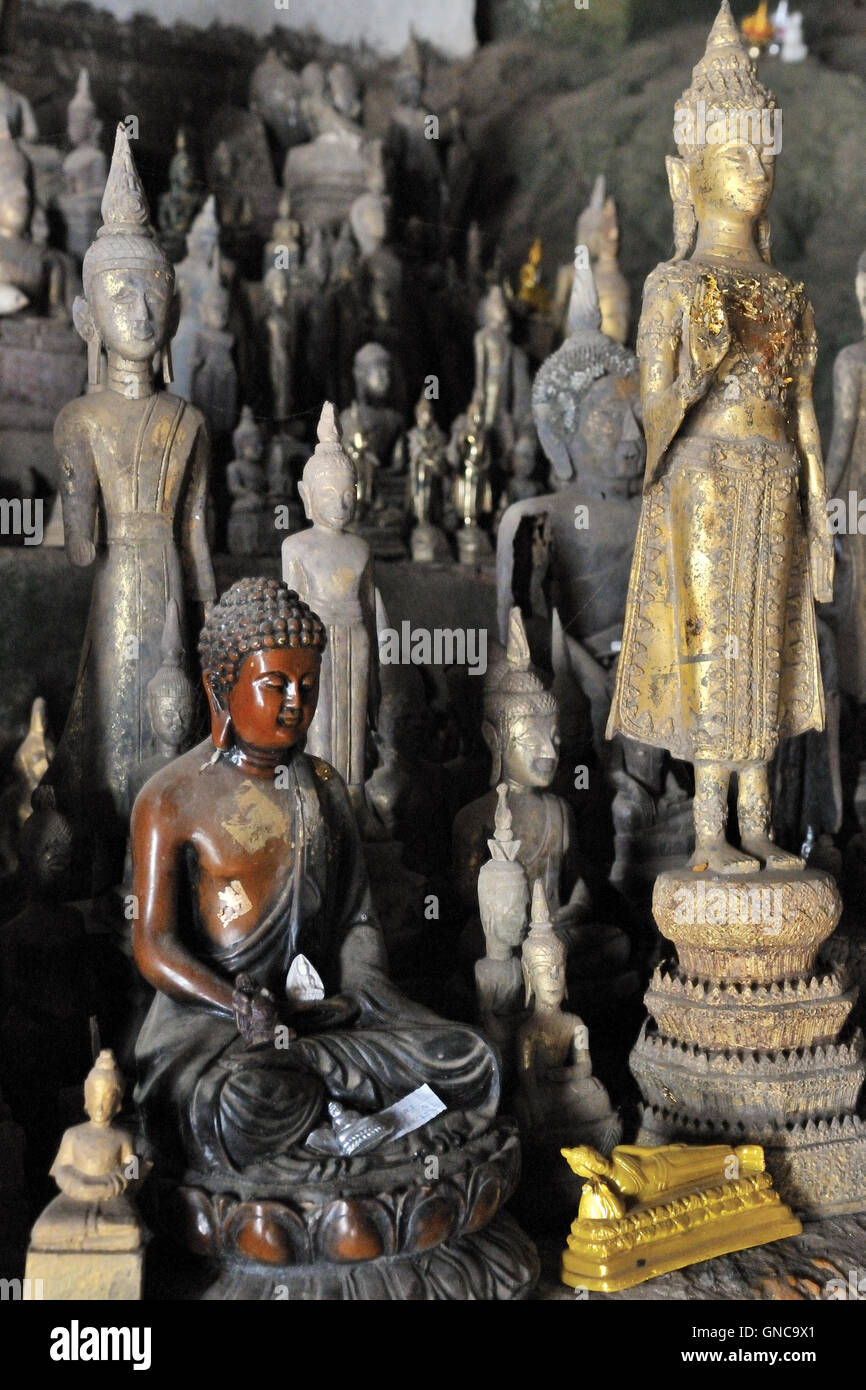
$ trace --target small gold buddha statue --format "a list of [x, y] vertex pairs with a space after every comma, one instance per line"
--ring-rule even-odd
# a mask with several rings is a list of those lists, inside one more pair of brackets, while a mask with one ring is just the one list
[[[723, 1], [704, 54], [676, 108], [675, 133], [680, 157], [667, 160], [675, 212], [675, 256], [652, 271], [646, 283], [637, 345], [647, 456], [644, 489], [615, 694], [606, 731], [665, 749], [695, 766], [695, 869], [719, 873], [802, 868], [802, 861], [774, 843], [767, 769], [781, 739], [825, 725], [814, 604], [832, 598], [834, 543], [827, 524], [823, 462], [811, 391], [818, 348], [813, 313], [802, 284], [793, 283], [771, 265], [767, 211], [775, 176], [774, 97], [761, 85], [741, 43], [728, 1]], [[738, 848], [725, 838], [731, 773], [737, 773]], [[715, 142], [702, 127], [701, 110], [711, 105], [723, 115], [725, 141]]]
[[526, 261], [520, 269], [519, 278], [518, 300], [532, 312], [542, 315], [548, 314], [551, 307], [551, 296], [541, 282], [542, 238], [536, 237], [532, 243]]

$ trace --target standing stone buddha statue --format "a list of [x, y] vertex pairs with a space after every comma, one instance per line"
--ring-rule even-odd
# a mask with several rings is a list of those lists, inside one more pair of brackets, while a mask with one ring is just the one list
[[[652, 271], [645, 286], [638, 340], [647, 459], [644, 492], [617, 683], [608, 729], [661, 748], [694, 764], [696, 849], [691, 865], [726, 874], [802, 866], [774, 844], [767, 767], [781, 738], [824, 727], [824, 705], [813, 605], [832, 596], [833, 548], [826, 521], [824, 473], [811, 392], [817, 349], [813, 311], [802, 287], [771, 266], [766, 211], [774, 185], [776, 101], [761, 85], [739, 39], [728, 0], [724, 0], [691, 85], [676, 105], [675, 131], [680, 156], [667, 162], [675, 213], [675, 256]], [[726, 840], [729, 780], [736, 771], [740, 848]], [[711, 107], [724, 118], [705, 130], [700, 113]]]
[[102, 349], [108, 354], [105, 386], [66, 404], [57, 419], [53, 436], [59, 457], [66, 554], [75, 566], [94, 566], [91, 606], [72, 706], [49, 776], [57, 791], [58, 806], [93, 844], [95, 887], [118, 882], [122, 870], [129, 774], [154, 750], [145, 691], [161, 663], [160, 644], [168, 604], [174, 599], [182, 615], [192, 603], [208, 605], [214, 598], [214, 582], [204, 523], [209, 447], [203, 418], [196, 408], [155, 385], [154, 359], [161, 355], [163, 379], [171, 380], [169, 342], [176, 323], [175, 273], [150, 225], [147, 205], [123, 125], [118, 130], [102, 208], [104, 223], [83, 261], [84, 296], [74, 302], [75, 325], [88, 344], [90, 387], [99, 386]]

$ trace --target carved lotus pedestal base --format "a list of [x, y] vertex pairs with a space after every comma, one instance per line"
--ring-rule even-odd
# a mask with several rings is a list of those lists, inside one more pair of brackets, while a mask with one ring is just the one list
[[818, 950], [832, 934], [842, 907], [834, 881], [823, 872], [765, 873], [726, 878], [679, 870], [661, 875], [654, 890], [653, 911], [660, 931], [676, 945], [678, 961], [657, 968], [644, 999], [650, 1015], [629, 1061], [645, 1102], [637, 1144], [657, 1145], [677, 1140], [696, 1143], [760, 1143], [782, 1200], [808, 1217], [866, 1210], [866, 1127], [857, 1114], [866, 1067], [863, 1036], [849, 1025], [858, 992], [841, 969], [818, 965]]
[[521, 1156], [513, 1125], [499, 1120], [494, 1127], [458, 1151], [377, 1173], [373, 1154], [366, 1171], [351, 1181], [337, 1175], [315, 1182], [300, 1182], [280, 1194], [225, 1190], [187, 1180], [179, 1186], [154, 1180], [148, 1185], [154, 1205], [150, 1216], [155, 1225], [207, 1261], [215, 1276], [203, 1298], [242, 1300], [339, 1300], [346, 1299], [503, 1300], [527, 1297], [539, 1274], [535, 1246], [510, 1217], [498, 1210], [517, 1185]]

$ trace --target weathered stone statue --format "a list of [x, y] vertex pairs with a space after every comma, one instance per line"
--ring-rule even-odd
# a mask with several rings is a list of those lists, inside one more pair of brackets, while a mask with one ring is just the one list
[[[838, 645], [840, 687], [860, 705], [866, 704], [866, 537], [848, 523], [848, 501], [851, 493], [855, 493], [855, 518], [858, 500], [866, 496], [866, 342], [865, 338], [840, 350], [834, 366], [833, 427], [826, 462], [827, 488], [837, 512], [841, 508], [844, 524], [836, 527], [840, 539], [842, 558], [836, 589], [837, 600], [842, 606], [838, 621], [841, 639]], [[866, 256], [865, 252], [858, 262], [855, 288], [866, 335]]]
[[61, 259], [38, 245], [31, 237], [31, 222], [34, 212], [31, 163], [13, 138], [0, 111], [0, 292], [6, 291], [6, 314], [26, 305], [35, 313], [67, 317], [65, 275]]
[[333, 406], [326, 402], [318, 427], [318, 444], [306, 467], [298, 488], [311, 528], [285, 538], [282, 545], [282, 568], [285, 581], [316, 609], [329, 635], [323, 658], [318, 707], [307, 742], [310, 751], [334, 766], [347, 785], [350, 799], [359, 815], [364, 812], [365, 747], [368, 716], [375, 722], [378, 693], [378, 650], [372, 557], [367, 542], [347, 530], [356, 509], [355, 475], [351, 463], [343, 449]]
[[169, 165], [169, 188], [158, 200], [158, 222], [161, 239], [167, 253], [173, 262], [178, 263], [185, 255], [188, 235], [195, 217], [204, 202], [202, 181], [190, 149], [188, 131], [181, 126], [176, 133], [176, 150]]
[[592, 1074], [587, 1028], [579, 1017], [562, 1009], [566, 999], [566, 949], [551, 922], [542, 881], [533, 882], [530, 930], [522, 945], [521, 957], [527, 1005], [532, 1004], [532, 1012], [517, 1032], [517, 1056], [518, 1076], [515, 1109], [530, 1157], [529, 1168], [536, 1166], [540, 1150], [546, 1159], [545, 1168], [558, 1159], [560, 1143], [569, 1132], [607, 1152], [621, 1137], [622, 1127], [602, 1084]]
[[129, 798], [130, 811], [138, 793], [150, 777], [190, 747], [194, 732], [196, 708], [196, 691], [186, 670], [187, 656], [184, 647], [181, 621], [176, 599], [168, 602], [160, 647], [161, 663], [146, 689], [147, 708], [157, 750], [130, 773]]
[[214, 258], [210, 273], [210, 279], [199, 303], [199, 322], [192, 364], [190, 400], [203, 414], [208, 427], [209, 435], [215, 449], [219, 449], [238, 423], [238, 373], [234, 358], [235, 337], [228, 329], [230, 310], [230, 292], [222, 282], [218, 259]]
[[[575, 233], [575, 246], [584, 246], [594, 278], [602, 317], [601, 331], [623, 345], [628, 340], [631, 315], [628, 284], [618, 267], [619, 229], [614, 199], [606, 196], [606, 177], [601, 173], [596, 179], [589, 205], [578, 217]], [[574, 276], [574, 266], [561, 267], [558, 277], [552, 313], [563, 336], [567, 336], [569, 304]]]
[[295, 390], [295, 360], [299, 330], [297, 297], [292, 293], [292, 281], [289, 271], [272, 266], [265, 276], [264, 287], [267, 304], [265, 323], [268, 363], [273, 417], [275, 421], [285, 421], [292, 413]]
[[288, 66], [274, 49], [268, 49], [266, 56], [255, 68], [250, 79], [249, 108], [262, 119], [284, 151], [293, 145], [308, 139], [310, 135], [301, 112], [302, 87], [299, 76]]
[[[401, 413], [390, 404], [394, 383], [394, 367], [391, 353], [379, 343], [369, 342], [357, 351], [354, 358], [354, 373], [355, 395], [353, 405], [356, 409], [356, 416], [367, 439], [380, 464], [387, 466], [392, 459], [395, 445], [403, 425]], [[348, 432], [343, 424], [343, 433]], [[347, 416], [345, 411], [341, 420]]]
[[[498, 1064], [489, 1046], [473, 1031], [444, 1021], [401, 997], [388, 980], [359, 839], [343, 781], [330, 765], [302, 751], [317, 704], [321, 656], [330, 640], [324, 623], [286, 585], [264, 578], [238, 581], [215, 607], [201, 634], [200, 652], [211, 713], [211, 737], [150, 781], [137, 801], [133, 817], [135, 889], [142, 907], [134, 938], [136, 961], [157, 992], [136, 1046], [139, 1080], [136, 1096], [160, 1191], [171, 1190], [175, 1234], [224, 1266], [210, 1297], [272, 1298], [275, 1280], [300, 1298], [503, 1297], [529, 1285], [532, 1263], [524, 1237], [506, 1220], [478, 1232], [495, 1213], [484, 1175], [498, 1174], [497, 1193], [508, 1194], [517, 1175], [514, 1130], [494, 1122], [499, 1090]], [[426, 1150], [437, 1155], [438, 1181], [431, 1183], [411, 1161]], [[328, 411], [331, 452], [339, 453], [332, 413]], [[498, 1235], [496, 1272], [486, 1253]], [[179, 879], [188, 885], [192, 897], [177, 894]]]
[[457, 813], [454, 825], [453, 842], [455, 885], [467, 912], [474, 908], [478, 876], [493, 829], [499, 782], [506, 782], [516, 841], [520, 842], [519, 859], [530, 882], [542, 878], [557, 928], [566, 930], [587, 915], [588, 895], [577, 869], [574, 816], [566, 802], [546, 790], [555, 777], [559, 755], [558, 704], [532, 668], [526, 635], [519, 609], [514, 608], [510, 618], [507, 650], [491, 659], [485, 679], [483, 736], [492, 757], [489, 792]]
[[300, 223], [292, 216], [291, 199], [289, 193], [284, 190], [280, 196], [277, 216], [274, 220], [271, 231], [271, 236], [265, 247], [263, 255], [263, 280], [267, 277], [269, 271], [275, 268], [288, 271], [299, 265], [301, 260], [302, 230]]
[[412, 36], [408, 42], [395, 76], [394, 87], [396, 101], [391, 114], [391, 122], [386, 139], [386, 149], [394, 171], [394, 209], [398, 226], [402, 228], [409, 219], [415, 219], [424, 230], [427, 249], [436, 249], [444, 195], [444, 176], [440, 140], [431, 138], [430, 118], [432, 114], [439, 135], [438, 117], [422, 105], [425, 74], [424, 61], [417, 40]]
[[349, 215], [351, 229], [360, 252], [360, 260], [356, 274], [357, 304], [357, 329], [360, 341], [373, 339], [391, 348], [399, 345], [399, 331], [403, 316], [403, 272], [400, 260], [387, 243], [388, 227], [388, 200], [382, 192], [370, 191], [363, 194], [353, 202]]
[[235, 457], [227, 468], [227, 484], [232, 500], [228, 524], [228, 546], [230, 554], [239, 555], [264, 554], [275, 539], [274, 516], [268, 501], [268, 479], [263, 462], [264, 442], [262, 431], [249, 405], [243, 407], [240, 421], [233, 435]]
[[481, 563], [491, 555], [490, 539], [480, 523], [488, 521], [493, 509], [493, 492], [490, 474], [492, 465], [490, 435], [484, 424], [484, 406], [482, 396], [477, 392], [472, 398], [466, 411], [454, 420], [446, 455], [454, 474], [453, 506], [459, 563], [470, 565]]
[[111, 1123], [121, 1107], [125, 1084], [111, 1050], [102, 1050], [83, 1086], [88, 1121], [65, 1131], [51, 1174], [61, 1191], [40, 1216], [33, 1229], [26, 1270], [28, 1280], [41, 1279], [51, 1298], [61, 1300], [136, 1300], [142, 1297], [143, 1254], [142, 1226], [127, 1193], [144, 1177], [142, 1161], [135, 1155], [133, 1135]]
[[510, 451], [518, 434], [531, 417], [529, 369], [525, 353], [511, 342], [509, 309], [501, 286], [493, 285], [483, 303], [482, 325], [474, 337], [475, 364], [475, 379], [473, 395], [482, 401], [484, 428], [489, 432], [498, 456]]
[[422, 393], [415, 407], [415, 425], [398, 440], [394, 455], [394, 466], [406, 474], [408, 502], [416, 524], [411, 539], [413, 558], [448, 554], [447, 540], [439, 524], [443, 514], [443, 487], [449, 473], [447, 460], [445, 435], [436, 422], [431, 401]]
[[[774, 843], [767, 765], [782, 737], [822, 727], [825, 718], [813, 603], [832, 597], [833, 539], [827, 524], [823, 469], [811, 390], [818, 343], [806, 293], [770, 265], [766, 209], [774, 186], [774, 97], [764, 89], [740, 41], [728, 0], [723, 0], [703, 56], [676, 108], [675, 131], [680, 157], [669, 161], [677, 255], [648, 277], [638, 337], [647, 472], [615, 698], [609, 726], [693, 763], [696, 850], [687, 867], [660, 874], [652, 893], [655, 920], [678, 954], [656, 970], [645, 1000], [651, 1015], [632, 1052], [631, 1065], [645, 1101], [638, 1142], [736, 1135], [762, 1146], [781, 1195], [809, 1214], [862, 1210], [866, 1201], [866, 1127], [855, 1112], [866, 1069], [861, 1036], [848, 1031], [850, 996], [839, 974], [823, 977], [817, 952], [832, 934], [842, 906], [834, 881]], [[711, 101], [728, 139], [704, 141], [700, 114]], [[735, 772], [739, 846], [727, 839], [728, 789]]]
[[106, 157], [100, 146], [102, 123], [96, 115], [96, 108], [91, 96], [88, 69], [80, 70], [76, 92], [69, 106], [67, 131], [71, 149], [63, 161], [64, 190], [59, 200], [66, 227], [66, 249], [80, 262], [98, 230], [100, 209], [108, 169]]
[[528, 525], [545, 519], [549, 539], [550, 597], [570, 638], [580, 647], [574, 654], [578, 677], [597, 708], [594, 720], [600, 738], [612, 694], [609, 670], [622, 633], [630, 565], [640, 511], [640, 485], [645, 459], [645, 445], [639, 422], [638, 368], [636, 356], [601, 331], [599, 306], [591, 270], [579, 256], [570, 301], [568, 339], [539, 369], [532, 390], [532, 408], [539, 441], [549, 461], [557, 492], [519, 501], [505, 509], [497, 536], [497, 609], [500, 634], [504, 641], [511, 605], [526, 600], [531, 585], [525, 572], [528, 547], [518, 553]]
[[[66, 552], [73, 565], [95, 566], [90, 614], [73, 702], [49, 777], [56, 788], [59, 809], [71, 817], [76, 829], [94, 842], [94, 876], [104, 887], [119, 881], [126, 830], [127, 776], [152, 749], [145, 691], [160, 662], [160, 643], [168, 601], [175, 599], [181, 613], [188, 602], [211, 603], [215, 591], [204, 525], [209, 452], [206, 429], [200, 412], [155, 385], [153, 363], [158, 354], [169, 377], [169, 343], [175, 322], [174, 270], [154, 236], [124, 127], [120, 125], [103, 203], [104, 224], [84, 260], [84, 297], [75, 302], [76, 327], [87, 342], [92, 385], [98, 382], [102, 348], [108, 353], [106, 388], [70, 402], [58, 415], [54, 436], [60, 464]], [[94, 540], [97, 514], [103, 523]]]
[[[697, 144], [694, 106], [720, 69], [745, 82], [755, 110], [773, 112], [774, 101], [755, 80], [738, 39], [728, 37], [729, 18], [725, 2], [694, 82], [677, 107], [678, 159], [668, 160], [672, 193], [679, 216], [676, 257], [656, 269], [647, 281], [638, 340], [647, 460], [644, 493], [617, 684], [608, 729], [663, 748], [695, 765], [695, 863], [720, 873], [801, 867], [801, 861], [773, 844], [767, 767], [780, 738], [823, 726], [824, 712], [813, 603], [832, 596], [833, 544], [827, 525], [823, 465], [812, 400], [816, 345], [813, 313], [803, 290], [770, 266], [766, 210], [773, 186], [773, 149], [757, 144]], [[738, 774], [739, 849], [726, 840], [729, 781]]]
[[521, 843], [513, 838], [507, 783], [500, 783], [496, 790], [498, 799], [494, 820], [494, 836], [487, 842], [491, 857], [481, 867], [478, 878], [478, 902], [485, 943], [485, 955], [475, 963], [475, 981], [479, 1022], [485, 1032], [497, 1044], [506, 1074], [511, 1076], [514, 1066], [514, 1040], [522, 1013], [523, 980], [520, 959], [516, 953], [523, 940], [528, 924], [529, 886], [525, 871], [517, 858]]
[[187, 254], [176, 268], [176, 279], [180, 308], [178, 329], [172, 344], [173, 377], [172, 392], [188, 401], [191, 397], [193, 365], [195, 360], [198, 335], [201, 324], [201, 302], [211, 282], [212, 268], [215, 262], [219, 265], [221, 274], [225, 279], [225, 264], [220, 254], [219, 243], [220, 228], [216, 213], [216, 200], [211, 194], [193, 221], [186, 238]]

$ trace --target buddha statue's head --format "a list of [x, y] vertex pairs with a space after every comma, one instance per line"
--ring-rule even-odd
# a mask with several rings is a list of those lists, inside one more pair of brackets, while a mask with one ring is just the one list
[[18, 842], [19, 857], [26, 877], [27, 890], [31, 897], [46, 901], [62, 901], [69, 886], [69, 873], [72, 865], [75, 846], [72, 826], [68, 818], [57, 811], [53, 804], [53, 792], [44, 787], [34, 796], [35, 808], [20, 830]]
[[93, 1124], [99, 1128], [107, 1128], [121, 1109], [125, 1088], [124, 1078], [117, 1065], [113, 1052], [109, 1049], [102, 1049], [84, 1083], [85, 1110]]
[[97, 118], [95, 105], [91, 95], [89, 73], [86, 68], [81, 68], [79, 75], [75, 94], [69, 104], [67, 112], [67, 133], [71, 145], [76, 148], [86, 143], [97, 141], [101, 132], [102, 124]]
[[594, 277], [585, 247], [578, 247], [568, 318], [569, 335], [563, 345], [543, 363], [532, 386], [532, 409], [539, 440], [560, 486], [575, 477], [583, 483], [592, 478], [601, 488], [608, 484], [612, 491], [627, 492], [638, 490], [645, 463], [645, 443], [640, 423], [639, 373], [636, 355], [601, 331], [601, 317]]
[[249, 405], [243, 405], [240, 420], [232, 435], [235, 457], [251, 462], [260, 460], [263, 453], [263, 435], [262, 430]]
[[861, 315], [861, 319], [866, 331], [866, 251], [860, 257], [858, 261], [855, 285], [856, 294]]
[[491, 786], [505, 780], [512, 787], [547, 787], [554, 778], [558, 764], [560, 740], [557, 702], [531, 666], [529, 647], [520, 609], [514, 606], [509, 615], [507, 647], [505, 653], [496, 657], [489, 666], [484, 685], [482, 735], [492, 757]]
[[763, 258], [769, 261], [769, 227], [764, 214], [773, 191], [775, 159], [779, 146], [779, 114], [774, 96], [759, 82], [756, 71], [742, 43], [727, 0], [723, 1], [707, 42], [705, 54], [695, 67], [691, 84], [676, 103], [674, 129], [679, 158], [667, 158], [669, 183], [675, 211], [676, 258], [683, 258], [692, 250], [697, 229], [708, 217], [736, 218], [752, 222], [757, 246]]
[[30, 162], [9, 132], [8, 121], [0, 110], [0, 236], [10, 238], [27, 237], [33, 212], [32, 173]]
[[533, 883], [530, 926], [529, 933], [523, 943], [521, 956], [527, 1007], [534, 999], [537, 1010], [554, 1011], [560, 1008], [566, 997], [566, 946], [553, 930], [543, 882], [538, 879]]
[[192, 737], [195, 714], [195, 690], [184, 669], [184, 652], [177, 601], [172, 599], [168, 602], [161, 642], [161, 665], [146, 686], [146, 702], [153, 732], [162, 749], [177, 754]]
[[325, 627], [308, 606], [281, 581], [257, 577], [238, 580], [213, 607], [201, 632], [199, 647], [204, 685], [210, 708], [212, 741], [218, 750], [237, 749], [243, 755], [284, 755], [304, 741], [317, 705], [321, 659], [326, 639]]
[[186, 129], [181, 126], [176, 133], [176, 151], [169, 165], [169, 182], [172, 187], [179, 190], [190, 191], [195, 187], [196, 175], [194, 164], [190, 150], [188, 137]]
[[394, 86], [398, 101], [403, 104], [415, 109], [420, 105], [424, 82], [424, 61], [419, 45], [413, 33], [410, 32], [410, 36], [396, 72]]
[[356, 399], [362, 403], [374, 405], [385, 405], [390, 395], [393, 381], [393, 360], [390, 352], [379, 343], [371, 342], [361, 347], [354, 356], [353, 369]]
[[388, 200], [381, 194], [368, 191], [358, 196], [351, 204], [349, 218], [352, 232], [363, 256], [369, 256], [386, 241], [388, 230]]
[[101, 347], [129, 362], [146, 364], [162, 351], [165, 380], [171, 380], [167, 346], [177, 327], [178, 305], [175, 294], [175, 272], [150, 223], [148, 207], [132, 155], [125, 127], [118, 125], [112, 161], [102, 201], [103, 225], [83, 258], [84, 297], [77, 298], [72, 309], [77, 330], [88, 343], [91, 382], [98, 381], [98, 360]]
[[357, 480], [352, 462], [342, 447], [339, 422], [332, 404], [326, 401], [318, 426], [318, 441], [315, 451], [304, 467], [302, 480], [298, 484], [298, 491], [308, 519], [314, 524], [330, 531], [343, 531], [355, 516]]
[[415, 407], [415, 421], [418, 428], [425, 431], [429, 430], [434, 425], [435, 420], [432, 403], [423, 391]]
[[328, 81], [333, 105], [336, 111], [349, 120], [357, 122], [361, 118], [362, 107], [359, 82], [353, 70], [348, 64], [338, 61], [331, 66], [328, 76]]
[[218, 253], [220, 229], [215, 197], [212, 193], [206, 200], [201, 210], [193, 220], [186, 238], [188, 256], [209, 266]]
[[482, 310], [482, 321], [487, 330], [499, 330], [504, 331], [509, 326], [510, 316], [508, 305], [503, 289], [499, 284], [494, 284], [490, 289], [484, 299]]
[[529, 903], [529, 887], [524, 870], [517, 857], [521, 843], [512, 836], [512, 818], [507, 798], [507, 784], [501, 783], [497, 788], [497, 805], [494, 824], [494, 837], [487, 842], [492, 857], [483, 864], [479, 872], [478, 889], [479, 911], [487, 945], [487, 956], [494, 958], [505, 958], [521, 944], [526, 929]]

